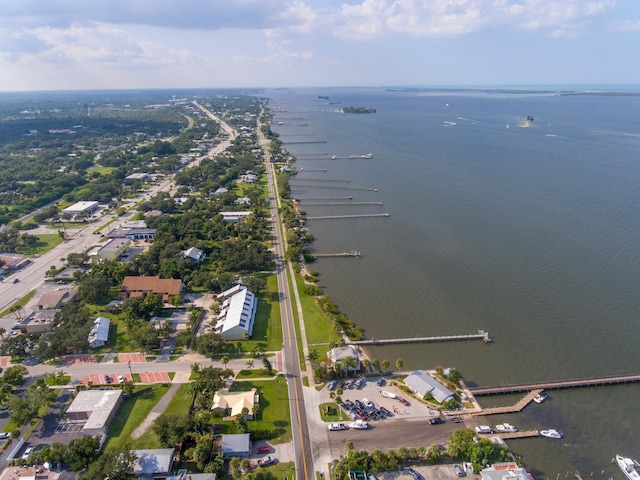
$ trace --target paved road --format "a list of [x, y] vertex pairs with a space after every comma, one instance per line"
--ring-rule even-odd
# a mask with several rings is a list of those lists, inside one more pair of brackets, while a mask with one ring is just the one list
[[[267, 175], [271, 217], [274, 222], [274, 246], [276, 262], [276, 271], [283, 330], [283, 345], [284, 367], [288, 387], [293, 441], [295, 450], [295, 464], [297, 478], [302, 480], [315, 479], [314, 463], [303, 388], [296, 333], [291, 299], [289, 295], [289, 280], [285, 255], [286, 246], [284, 237], [281, 233], [281, 223], [278, 215], [279, 199], [276, 183], [276, 177], [273, 164], [271, 163], [268, 149], [264, 148]], [[265, 140], [258, 126], [259, 138], [264, 145]]]

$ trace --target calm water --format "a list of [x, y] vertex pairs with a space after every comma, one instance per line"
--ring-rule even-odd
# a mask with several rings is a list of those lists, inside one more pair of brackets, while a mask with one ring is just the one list
[[[496, 342], [489, 346], [476, 342], [387, 347], [370, 351], [378, 360], [403, 358], [406, 368], [457, 367], [470, 384], [486, 385], [640, 372], [638, 341], [640, 337], [640, 96], [545, 95], [441, 91], [390, 91], [370, 89], [327, 89], [319, 90], [279, 90], [267, 92], [276, 113], [274, 128], [285, 142], [326, 141], [319, 143], [285, 145], [298, 158], [297, 169], [304, 168], [301, 179], [350, 179], [351, 183], [295, 182], [295, 197], [353, 196], [353, 201], [383, 202], [383, 206], [304, 206], [308, 216], [390, 212], [390, 217], [343, 220], [310, 220], [307, 224], [316, 237], [313, 247], [316, 252], [361, 251], [362, 259], [322, 259], [312, 267], [321, 273], [321, 287], [371, 338], [474, 333], [480, 328], [490, 331]], [[537, 478], [555, 478], [579, 470], [584, 476], [625, 478], [610, 461], [618, 452], [640, 459], [640, 384], [554, 392], [543, 405], [531, 405], [519, 415], [491, 418], [490, 423], [508, 421], [522, 428], [555, 428], [565, 431], [564, 440], [530, 439], [510, 442]], [[376, 108], [376, 115], [343, 115], [336, 109], [349, 105]], [[372, 152], [374, 159], [329, 159], [329, 155], [359, 155]], [[483, 404], [506, 404], [511, 398], [484, 399]], [[535, 118], [528, 128], [521, 125], [527, 114]]]

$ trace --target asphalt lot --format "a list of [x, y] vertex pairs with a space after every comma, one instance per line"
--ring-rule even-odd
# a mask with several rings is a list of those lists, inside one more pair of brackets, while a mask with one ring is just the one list
[[[439, 413], [405, 394], [398, 389], [387, 384], [380, 386], [376, 385], [377, 376], [365, 380], [364, 384], [358, 389], [343, 389], [342, 400], [361, 400], [365, 397], [374, 403], [377, 408], [383, 406], [395, 415], [383, 420], [369, 420], [369, 430], [355, 430], [335, 431], [329, 432], [329, 443], [332, 456], [336, 458], [345, 453], [347, 442], [352, 441], [355, 449], [360, 450], [372, 451], [376, 449], [386, 450], [402, 446], [407, 447], [418, 447], [423, 446], [428, 449], [433, 444], [442, 445], [447, 443], [453, 431], [464, 428], [464, 423], [454, 423], [450, 421], [437, 425], [429, 425], [428, 420], [434, 417], [438, 417]], [[401, 404], [398, 400], [384, 397], [380, 394], [381, 389], [390, 392], [407, 399], [410, 403], [409, 407]], [[330, 402], [329, 392], [326, 388], [322, 390]], [[352, 420], [345, 420], [341, 422], [347, 424]]]

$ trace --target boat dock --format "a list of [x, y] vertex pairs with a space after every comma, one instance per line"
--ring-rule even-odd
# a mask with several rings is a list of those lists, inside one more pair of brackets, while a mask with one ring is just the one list
[[298, 185], [292, 182], [290, 185], [292, 189], [299, 188], [297, 189], [306, 188], [313, 188], [332, 189], [355, 190], [369, 191], [378, 192], [377, 188], [359, 187], [340, 186], [334, 185], [317, 185], [313, 184], [307, 185]]
[[306, 217], [307, 220], [311, 220], [334, 219], [345, 219], [358, 218], [381, 217], [388, 217], [391, 215], [388, 213], [382, 213], [378, 214], [365, 214], [343, 215], [338, 215], [316, 216], [310, 216]]
[[307, 201], [328, 200], [352, 200], [353, 198], [352, 196], [348, 196], [346, 197], [310, 197], [297, 201], [301, 204]]
[[523, 431], [504, 433], [497, 433], [482, 435], [489, 438], [492, 437], [498, 437], [504, 440], [536, 437], [540, 436], [539, 430], [527, 430]]
[[310, 178], [296, 178], [290, 180], [290, 183], [303, 182], [338, 182], [349, 183], [352, 181], [349, 179], [332, 179]]
[[475, 396], [517, 393], [535, 390], [548, 390], [572, 388], [609, 385], [640, 382], [640, 374], [628, 374], [626, 375], [620, 375], [579, 379], [529, 383], [525, 384], [517, 384], [489, 387], [471, 387], [467, 389]]
[[536, 396], [544, 391], [540, 389], [537, 389], [530, 392], [522, 399], [514, 405], [498, 407], [485, 408], [473, 413], [474, 416], [479, 416], [499, 414], [517, 413], [524, 409], [529, 403], [531, 403]]
[[372, 345], [385, 345], [398, 344], [421, 343], [427, 343], [451, 341], [476, 340], [479, 339], [488, 343], [492, 341], [488, 333], [480, 329], [477, 334], [465, 335], [454, 335], [442, 336], [420, 337], [404, 338], [388, 339], [377, 339], [354, 341], [345, 342], [348, 344], [357, 346]]
[[381, 202], [298, 202], [302, 205], [309, 206], [331, 206], [333, 205], [338, 206], [343, 205], [341, 206], [347, 205], [351, 206], [360, 205], [360, 206], [367, 205], [381, 206], [384, 204]]
[[350, 252], [330, 253], [326, 253], [320, 254], [322, 253], [313, 254], [314, 257], [318, 258], [339, 257], [347, 257], [360, 258], [361, 255], [359, 251], [352, 251]]
[[328, 142], [324, 140], [310, 140], [308, 141], [300, 141], [286, 142], [282, 142], [283, 145], [294, 145], [313, 144], [325, 144]]

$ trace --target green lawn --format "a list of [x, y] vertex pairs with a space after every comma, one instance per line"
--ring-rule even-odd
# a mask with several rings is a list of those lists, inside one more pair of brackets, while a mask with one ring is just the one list
[[109, 167], [102, 166], [98, 167], [90, 168], [89, 173], [97, 172], [101, 175], [107, 175], [114, 171], [118, 167]]
[[37, 234], [38, 241], [34, 245], [28, 246], [19, 246], [19, 253], [29, 256], [36, 255], [41, 255], [47, 252], [58, 245], [63, 241], [61, 237], [57, 234]]
[[155, 404], [159, 401], [170, 387], [159, 384], [155, 384], [148, 387], [137, 387], [136, 391], [149, 387], [150, 391], [125, 399], [119, 409], [109, 429], [109, 436], [105, 444], [106, 448], [112, 448], [126, 445], [133, 449], [150, 448], [161, 448], [160, 442], [154, 432], [149, 428], [141, 438], [135, 440], [131, 438], [131, 434], [146, 418]]
[[[277, 379], [266, 381], [245, 381], [233, 383], [230, 389], [232, 391], [248, 391], [255, 387], [258, 391], [260, 396], [260, 410], [257, 415], [257, 419], [248, 421], [249, 429], [273, 429], [277, 437], [269, 440], [273, 443], [278, 443], [291, 441], [292, 437], [290, 421], [290, 414], [288, 400], [288, 392], [285, 378], [280, 375]], [[222, 421], [221, 423], [230, 423]]]
[[248, 340], [242, 342], [244, 351], [251, 352], [257, 347], [262, 351], [277, 351], [281, 349], [283, 340], [281, 316], [278, 299], [277, 280], [276, 275], [269, 275], [267, 278], [267, 292], [259, 296], [258, 305], [252, 339]]
[[[302, 306], [305, 324], [306, 337], [308, 344], [339, 342], [340, 337], [327, 320], [315, 301], [315, 297], [307, 295], [303, 292], [304, 288], [304, 281], [300, 275], [296, 275], [297, 286], [300, 293], [300, 301]], [[320, 358], [325, 358], [329, 349], [328, 345], [324, 346], [320, 345], [309, 348], [315, 348], [320, 355]]]
[[344, 412], [341, 408], [339, 408], [333, 401], [328, 403], [324, 403], [319, 406], [319, 412], [322, 420], [326, 422], [341, 422], [350, 420], [348, 416]]
[[181, 385], [168, 405], [164, 413], [168, 415], [189, 415], [190, 411], [191, 401], [191, 395], [189, 385], [191, 384], [187, 383]]
[[266, 369], [262, 368], [262, 362], [255, 362], [254, 369], [248, 370], [243, 370], [239, 371], [236, 375], [237, 378], [245, 379], [254, 378], [269, 378], [274, 376], [269, 374]]

